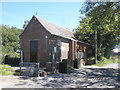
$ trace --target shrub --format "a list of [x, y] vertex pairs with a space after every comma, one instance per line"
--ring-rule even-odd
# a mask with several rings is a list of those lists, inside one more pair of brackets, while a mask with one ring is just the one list
[[8, 64], [12, 66], [19, 66], [20, 60], [20, 58], [7, 56], [5, 58], [5, 64]]
[[20, 62], [20, 57], [19, 53], [13, 52], [9, 53], [5, 54], [5, 53], [0, 54], [1, 55], [0, 60], [0, 64], [7, 64], [15, 66], [18, 66]]

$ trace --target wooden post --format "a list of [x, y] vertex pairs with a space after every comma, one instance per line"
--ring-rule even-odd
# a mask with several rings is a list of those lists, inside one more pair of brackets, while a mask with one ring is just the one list
[[97, 62], [97, 29], [95, 32], [95, 65]]
[[40, 72], [39, 68], [40, 70], [40, 63], [37, 63], [37, 77], [41, 76], [40, 75], [39, 70]]
[[56, 56], [55, 56], [57, 49], [57, 47], [55, 46], [53, 47], [52, 60], [52, 73], [56, 72], [55, 71], [55, 60]]
[[48, 44], [47, 46], [48, 43], [47, 42], [48, 36], [47, 35], [45, 36], [46, 42], [46, 59], [49, 59], [47, 58], [47, 54], [48, 50], [47, 52], [48, 48]]
[[54, 65], [55, 61], [55, 53], [53, 53], [52, 56], [52, 73], [54, 73], [55, 67], [55, 63]]

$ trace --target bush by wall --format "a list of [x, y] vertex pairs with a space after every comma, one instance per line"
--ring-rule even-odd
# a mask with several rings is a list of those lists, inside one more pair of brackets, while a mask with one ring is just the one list
[[19, 66], [20, 60], [20, 58], [16, 57], [11, 57], [8, 55], [6, 55], [5, 60], [5, 64], [7, 64], [13, 66]]

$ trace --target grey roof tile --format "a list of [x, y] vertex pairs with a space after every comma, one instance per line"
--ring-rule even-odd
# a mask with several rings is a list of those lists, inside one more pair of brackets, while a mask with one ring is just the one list
[[71, 32], [66, 29], [56, 25], [47, 21], [36, 16], [35, 16], [37, 19], [44, 27], [47, 31], [54, 35], [60, 36], [66, 38], [70, 39], [74, 39], [75, 38], [73, 34], [73, 32]]

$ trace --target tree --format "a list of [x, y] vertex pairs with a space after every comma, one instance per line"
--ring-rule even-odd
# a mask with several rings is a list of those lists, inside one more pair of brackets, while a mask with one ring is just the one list
[[23, 30], [18, 29], [15, 27], [11, 27], [11, 28], [7, 26], [3, 25], [2, 28], [2, 44], [3, 52], [6, 53], [12, 52], [16, 52], [19, 47], [19, 36], [22, 31]]
[[108, 58], [110, 57], [110, 52], [118, 42], [120, 40], [120, 36], [119, 32], [120, 28], [120, 14], [119, 16], [120, 10], [119, 11], [120, 7], [120, 3], [118, 2], [110, 2], [98, 3], [86, 2], [86, 4], [84, 4], [84, 8], [80, 11], [82, 11], [82, 13], [86, 13], [86, 18], [84, 18], [81, 22], [80, 20], [80, 24], [77, 29], [75, 35], [77, 39], [81, 40], [90, 44], [91, 44], [92, 47], [95, 48], [95, 42], [94, 44], [95, 40], [94, 38], [95, 36], [95, 31], [97, 31], [97, 43], [98, 49], [97, 47], [98, 55], [98, 60], [101, 60], [101, 57], [104, 56]]

